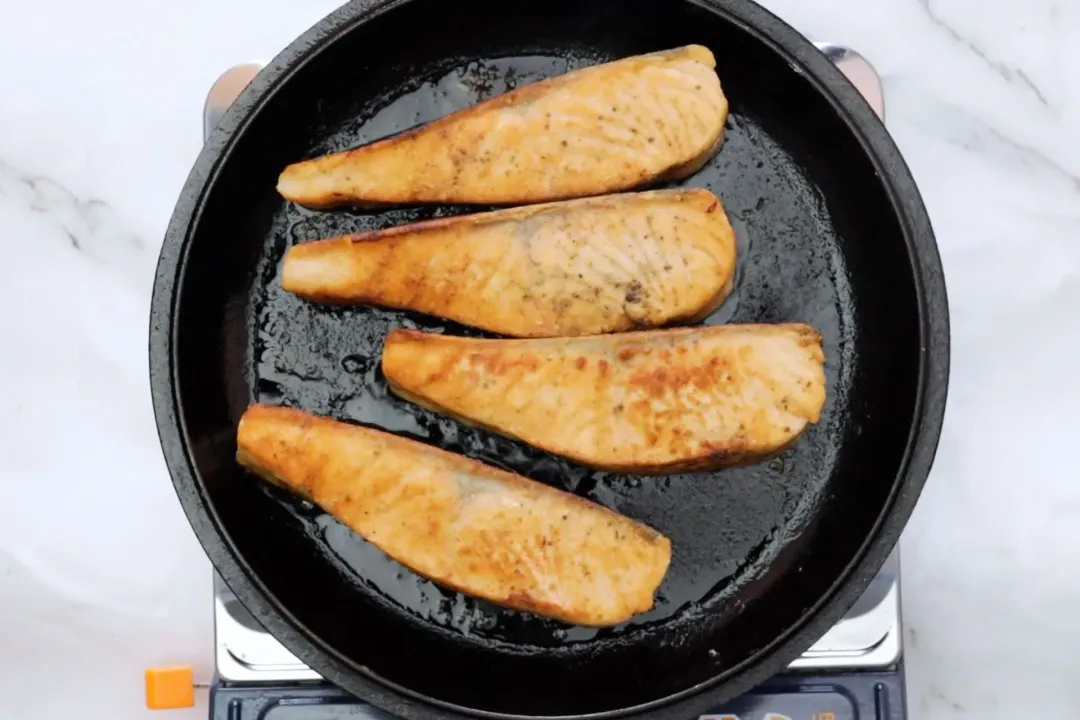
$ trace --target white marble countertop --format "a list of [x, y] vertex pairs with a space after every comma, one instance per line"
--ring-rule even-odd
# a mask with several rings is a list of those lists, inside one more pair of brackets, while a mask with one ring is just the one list
[[[190, 0], [182, 3], [44, 0], [4, 5], [5, 40], [0, 46], [0, 235], [6, 260], [0, 267], [0, 537], [0, 719], [77, 717], [120, 719], [150, 717], [143, 707], [142, 671], [146, 666], [184, 663], [207, 679], [213, 670], [210, 568], [175, 499], [158, 445], [147, 386], [147, 313], [156, 254], [175, 199], [200, 146], [200, 113], [205, 92], [221, 70], [237, 62], [270, 57], [335, 5], [334, 0]], [[868, 56], [884, 77], [888, 122], [920, 185], [936, 228], [947, 274], [953, 321], [953, 371], [946, 425], [933, 474], [903, 541], [903, 595], [910, 710], [915, 718], [1075, 717], [1080, 711], [1080, 482], [1072, 455], [1080, 441], [1078, 364], [1080, 353], [1080, 3], [1070, 0], [820, 0], [771, 0], [764, 3], [812, 38], [848, 44]], [[162, 716], [180, 719], [206, 717], [205, 691], [196, 709]]]

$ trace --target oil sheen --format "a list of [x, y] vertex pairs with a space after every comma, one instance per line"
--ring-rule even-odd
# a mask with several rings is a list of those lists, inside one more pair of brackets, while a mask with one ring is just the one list
[[[720, 196], [737, 234], [738, 254], [734, 291], [704, 324], [735, 322], [807, 322], [822, 331], [829, 395], [822, 419], [791, 449], [768, 463], [719, 472], [659, 477], [632, 477], [593, 471], [494, 434], [464, 425], [392, 397], [378, 367], [384, 335], [395, 326], [479, 337], [484, 333], [426, 316], [366, 307], [334, 308], [305, 302], [281, 290], [279, 273], [283, 253], [293, 243], [483, 209], [443, 206], [366, 211], [315, 212], [282, 202], [275, 215], [271, 242], [261, 258], [248, 312], [249, 329], [254, 340], [250, 380], [256, 401], [287, 405], [393, 432], [471, 457], [581, 495], [652, 526], [672, 539], [673, 559], [653, 609], [620, 626], [601, 630], [576, 627], [501, 608], [439, 587], [398, 564], [319, 509], [271, 486], [264, 489], [303, 523], [322, 552], [359, 586], [392, 610], [418, 617], [438, 630], [482, 642], [552, 649], [583, 643], [631, 641], [635, 633], [657, 625], [686, 626], [763, 573], [772, 559], [798, 537], [821, 494], [834, 459], [815, 438], [837, 423], [846, 381], [844, 306], [850, 302], [840, 255], [820, 197], [804, 178], [797, 166], [734, 101], [721, 151], [706, 167], [680, 185], [705, 187]], [[351, 147], [390, 135], [530, 82], [599, 60], [591, 57], [529, 56], [463, 63], [380, 98], [335, 127], [324, 128], [311, 156]]]

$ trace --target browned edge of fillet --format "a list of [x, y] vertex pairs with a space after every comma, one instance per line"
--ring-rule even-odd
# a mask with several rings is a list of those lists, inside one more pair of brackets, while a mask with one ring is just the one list
[[[314, 500], [295, 486], [276, 476], [273, 471], [262, 465], [244, 448], [243, 429], [245, 421], [264, 413], [283, 415], [290, 421], [307, 428], [319, 425], [346, 426], [360, 433], [377, 436], [391, 448], [429, 457], [449, 461], [449, 467], [456, 472], [493, 479], [510, 486], [535, 488], [561, 496], [566, 502], [587, 512], [598, 512], [628, 523], [648, 543], [662, 544], [664, 560], [657, 584], [652, 589], [650, 606], [593, 626], [604, 627], [624, 622], [639, 613], [648, 611], [655, 602], [655, 592], [667, 573], [671, 558], [671, 540], [650, 526], [597, 503], [560, 489], [461, 455], [377, 429], [345, 422], [292, 408], [256, 403], [246, 409], [238, 424], [236, 435], [237, 445], [236, 460], [245, 469], [264, 480], [292, 494], [318, 505]], [[581, 619], [565, 612], [561, 606], [534, 598], [526, 592], [514, 592], [504, 600], [484, 598], [513, 609], [535, 613], [575, 625], [590, 626]], [[445, 578], [433, 578], [410, 566], [407, 558], [397, 557], [379, 542], [368, 538], [347, 525], [350, 530], [418, 575], [445, 588], [474, 597], [482, 597], [469, 588], [455, 583]], [[332, 513], [319, 506], [323, 512]]]
[[[296, 168], [330, 158], [345, 162], [348, 157], [403, 143], [422, 133], [437, 132], [446, 126], [476, 114], [498, 110], [504, 107], [532, 102], [536, 97], [575, 79], [579, 73], [639, 58], [668, 55], [675, 56], [684, 55], [694, 61], [715, 69], [715, 58], [711, 50], [699, 44], [689, 45], [617, 59], [577, 69], [522, 86], [422, 124], [359, 146], [298, 161], [290, 164], [280, 173], [276, 189], [283, 198], [313, 210], [328, 210], [343, 206], [349, 206], [358, 209], [378, 209], [400, 205], [400, 201], [383, 201], [357, 198], [349, 193], [328, 192], [325, 200], [306, 198], [282, 192], [281, 187], [285, 174]], [[717, 153], [722, 145], [724, 136], [724, 123], [712, 147], [700, 155], [636, 187], [643, 188], [664, 182], [683, 179], [695, 173]], [[430, 205], [445, 204], [440, 201], [410, 201], [415, 205]], [[573, 199], [567, 197], [550, 199]]]
[[[604, 471], [645, 476], [654, 476], [692, 472], [705, 472], [759, 463], [772, 458], [791, 448], [812, 424], [821, 419], [808, 420], [804, 428], [781, 446], [765, 452], [755, 450], [730, 448], [708, 452], [667, 463], [651, 464], [617, 463], [599, 463], [578, 455], [557, 453], [542, 446], [475, 419], [464, 417], [428, 398], [421, 398], [400, 386], [385, 364], [386, 348], [395, 342], [423, 344], [432, 334], [404, 328], [394, 328], [386, 335], [381, 365], [390, 390], [402, 399], [424, 409], [444, 415], [464, 425], [483, 429], [526, 444], [553, 455], [568, 458], [588, 467]], [[716, 326], [743, 330], [757, 326], [796, 330], [800, 336], [800, 345], [821, 344], [822, 336], [814, 327], [800, 323], [780, 323], [773, 325], [751, 323], [731, 326]], [[602, 337], [626, 339], [642, 339], [657, 333], [671, 333], [690, 334], [701, 327], [680, 328], [637, 331], [607, 335]], [[438, 338], [475, 342], [529, 342], [533, 339], [497, 340], [444, 336]], [[585, 339], [590, 336], [579, 336], [575, 340]], [[544, 338], [551, 341], [559, 338]]]
[[[665, 189], [635, 191], [556, 201], [423, 220], [390, 227], [306, 241], [287, 248], [282, 263], [281, 277], [283, 289], [302, 298], [320, 303], [346, 305], [367, 304], [367, 300], [355, 300], [328, 293], [306, 292], [293, 282], [291, 268], [300, 258], [334, 253], [339, 245], [346, 243], [360, 244], [391, 241], [397, 238], [422, 236], [457, 226], [470, 226], [479, 228], [506, 223], [520, 222], [537, 215], [554, 212], [581, 212], [596, 209], [619, 209], [621, 205], [629, 206], [636, 200], [644, 203], [655, 198], [661, 200], [669, 198], [688, 201], [697, 196], [710, 199], [712, 206], [704, 212], [711, 213], [714, 205], [727, 219], [727, 212], [720, 198], [706, 188], [671, 188]], [[730, 275], [710, 304], [699, 313], [685, 318], [673, 318], [671, 322], [693, 322], [702, 319], [718, 307], [733, 289], [735, 263]]]

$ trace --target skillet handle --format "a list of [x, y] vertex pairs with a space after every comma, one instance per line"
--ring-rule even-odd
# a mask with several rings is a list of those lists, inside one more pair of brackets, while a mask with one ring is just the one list
[[844, 75], [848, 78], [883, 122], [885, 108], [882, 82], [879, 75], [875, 69], [862, 55], [847, 47], [826, 42], [814, 42], [815, 46], [831, 60]]
[[205, 142], [220, 120], [222, 116], [241, 93], [265, 65], [260, 62], [251, 62], [234, 66], [225, 71], [213, 84], [204, 102], [203, 117], [203, 138]]
[[[881, 80], [875, 69], [862, 55], [847, 47], [826, 42], [815, 42], [815, 46], [829, 58], [860, 92], [877, 115], [884, 121], [884, 100]], [[207, 139], [223, 115], [243, 90], [264, 66], [262, 62], [250, 62], [231, 67], [217, 79], [211, 88], [204, 103], [203, 118], [203, 140]]]

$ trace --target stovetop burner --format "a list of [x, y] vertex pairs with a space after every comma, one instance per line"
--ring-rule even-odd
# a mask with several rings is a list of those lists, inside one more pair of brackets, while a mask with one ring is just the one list
[[[899, 556], [896, 550], [849, 613], [788, 667], [788, 671], [701, 720], [902, 720], [906, 717], [902, 662]], [[331, 685], [267, 633], [215, 573], [215, 608], [216, 676], [211, 689], [210, 717], [214, 720], [293, 720], [319, 718], [386, 720], [390, 717]], [[850, 49], [827, 43], [816, 44], [854, 84], [880, 116], [884, 115], [882, 87], [876, 71], [864, 58]], [[212, 86], [204, 107], [204, 138], [213, 130], [223, 113], [261, 68], [262, 63], [248, 63], [228, 69]]]

